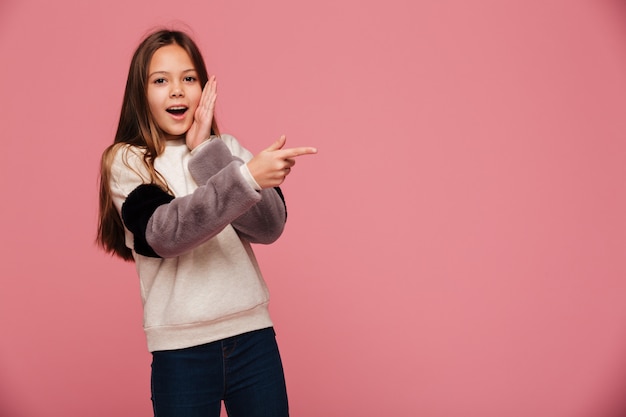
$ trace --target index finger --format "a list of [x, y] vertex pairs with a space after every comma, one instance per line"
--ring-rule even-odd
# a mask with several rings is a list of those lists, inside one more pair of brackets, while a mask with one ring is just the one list
[[198, 107], [203, 107], [206, 103], [209, 98], [210, 95], [215, 93], [214, 92], [215, 88], [214, 77], [211, 77], [205, 84], [202, 90], [202, 91], [199, 103], [198, 102]]
[[286, 158], [292, 158], [297, 157], [303, 155], [311, 154], [315, 154], [317, 153], [317, 149], [313, 147], [297, 147], [295, 148], [282, 149], [281, 152], [281, 157]]

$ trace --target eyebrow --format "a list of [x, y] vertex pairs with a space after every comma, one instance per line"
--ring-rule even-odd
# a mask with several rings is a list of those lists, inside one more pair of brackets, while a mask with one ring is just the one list
[[[154, 75], [159, 74], [163, 74], [167, 75], [171, 73], [167, 71], [156, 71], [151, 73], [150, 73], [148, 77], [150, 78], [151, 77]], [[185, 73], [191, 72], [195, 72], [197, 71], [193, 68], [189, 69], [187, 69], [182, 71], [183, 75]]]

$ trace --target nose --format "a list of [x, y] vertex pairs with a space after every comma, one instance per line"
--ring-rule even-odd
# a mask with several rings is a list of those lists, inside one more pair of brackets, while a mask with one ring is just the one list
[[170, 96], [173, 97], [183, 97], [184, 95], [184, 90], [182, 87], [181, 83], [172, 83], [171, 86]]

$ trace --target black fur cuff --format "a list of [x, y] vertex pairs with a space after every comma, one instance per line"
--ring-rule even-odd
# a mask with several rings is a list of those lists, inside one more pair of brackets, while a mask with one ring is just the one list
[[146, 233], [147, 225], [155, 210], [160, 206], [169, 203], [175, 198], [166, 192], [160, 187], [154, 184], [142, 184], [129, 194], [122, 206], [122, 218], [125, 225], [134, 235], [134, 250], [139, 254], [150, 257], [160, 257], [152, 248], [148, 243], [146, 239]]

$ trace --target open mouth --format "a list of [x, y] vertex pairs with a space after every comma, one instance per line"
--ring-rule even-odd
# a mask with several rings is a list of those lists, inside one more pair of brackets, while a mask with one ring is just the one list
[[171, 107], [166, 109], [167, 112], [171, 114], [176, 116], [180, 116], [184, 114], [188, 109], [187, 107], [183, 106], [174, 106], [176, 107]]

